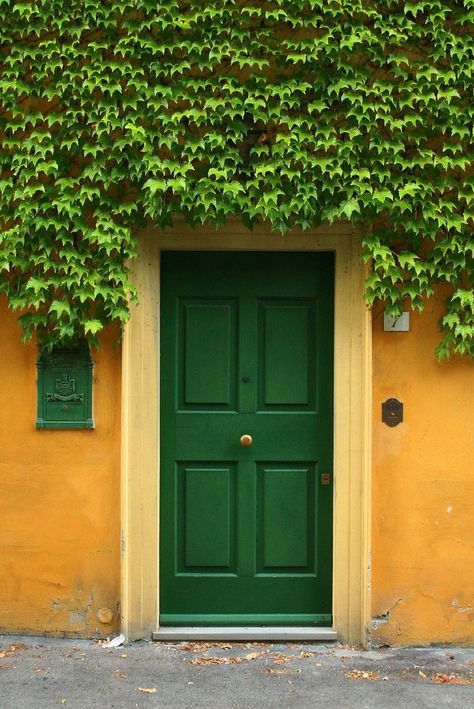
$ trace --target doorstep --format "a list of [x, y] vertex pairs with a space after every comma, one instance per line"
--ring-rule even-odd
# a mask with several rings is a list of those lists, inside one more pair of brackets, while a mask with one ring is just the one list
[[335, 629], [327, 627], [268, 626], [264, 627], [200, 627], [196, 626], [188, 627], [171, 627], [163, 626], [151, 635], [154, 641], [178, 641], [182, 640], [197, 641], [262, 641], [266, 641], [331, 642], [337, 640], [337, 633]]

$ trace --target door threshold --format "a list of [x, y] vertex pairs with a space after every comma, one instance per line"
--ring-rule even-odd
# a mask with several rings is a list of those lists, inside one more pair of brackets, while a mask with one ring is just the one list
[[154, 641], [179, 641], [183, 640], [196, 641], [240, 641], [244, 642], [251, 641], [268, 641], [331, 642], [337, 640], [337, 633], [334, 628], [326, 627], [265, 626], [215, 627], [201, 627], [197, 626], [181, 627], [163, 626], [151, 635]]

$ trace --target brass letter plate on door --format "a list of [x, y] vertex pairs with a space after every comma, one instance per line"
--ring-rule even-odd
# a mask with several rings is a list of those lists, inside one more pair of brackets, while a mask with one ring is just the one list
[[36, 427], [40, 429], [89, 429], [94, 428], [92, 416], [92, 373], [93, 363], [86, 343], [81, 343], [76, 349], [55, 349], [51, 352], [42, 351], [37, 360], [38, 382], [38, 394]]

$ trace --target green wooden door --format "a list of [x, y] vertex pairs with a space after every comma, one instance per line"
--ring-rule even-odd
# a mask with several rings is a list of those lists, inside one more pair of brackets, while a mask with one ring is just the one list
[[[333, 255], [301, 253], [166, 253], [162, 257], [161, 417], [160, 624], [167, 625], [331, 624], [332, 528], [332, 475], [329, 485], [322, 475], [332, 473], [333, 427]], [[243, 434], [253, 437], [250, 447], [240, 444]]]

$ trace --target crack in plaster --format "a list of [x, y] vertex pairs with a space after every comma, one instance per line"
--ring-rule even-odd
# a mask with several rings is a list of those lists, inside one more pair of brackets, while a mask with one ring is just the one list
[[381, 614], [372, 617], [371, 622], [371, 627], [375, 630], [379, 629], [381, 625], [388, 623], [390, 621], [391, 613], [404, 599], [400, 598], [386, 611], [388, 612]]

